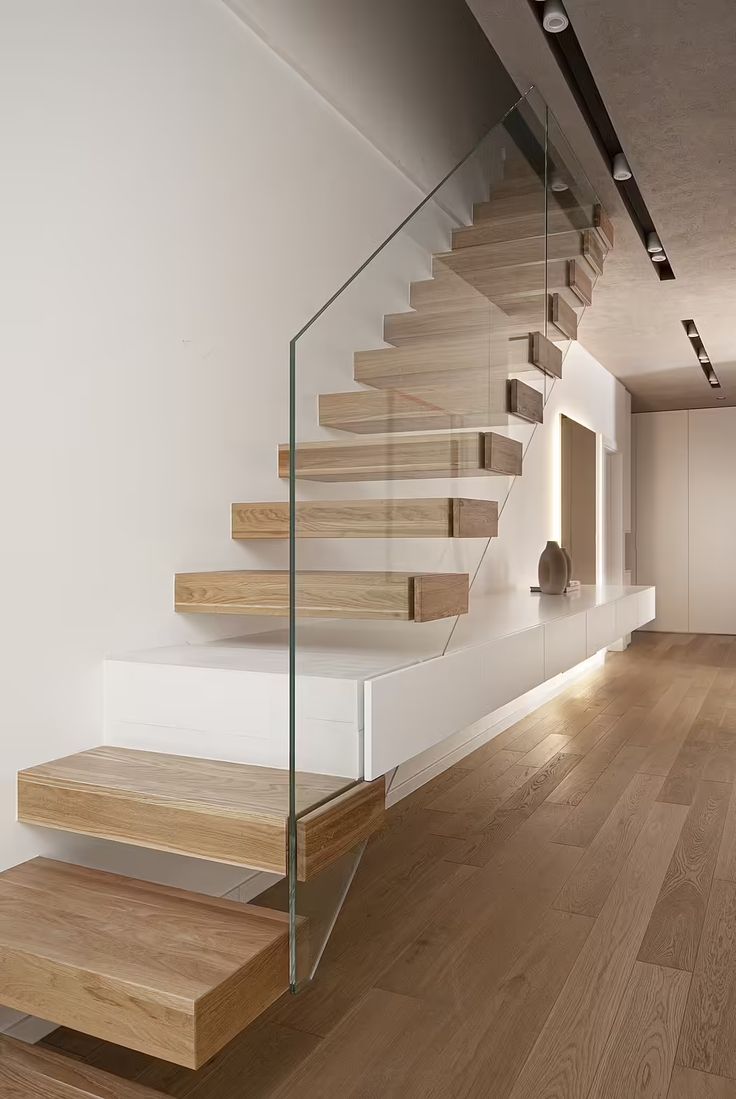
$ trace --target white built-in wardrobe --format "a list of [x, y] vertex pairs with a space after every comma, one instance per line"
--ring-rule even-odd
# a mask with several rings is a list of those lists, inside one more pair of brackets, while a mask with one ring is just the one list
[[636, 584], [656, 584], [657, 617], [646, 629], [679, 632], [736, 634], [736, 407], [635, 414], [633, 418], [636, 570]]

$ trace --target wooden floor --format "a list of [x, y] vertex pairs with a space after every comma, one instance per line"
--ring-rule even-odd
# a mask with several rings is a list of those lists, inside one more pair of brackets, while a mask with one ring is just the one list
[[467, 1099], [732, 1099], [736, 1088], [736, 638], [643, 634], [625, 654], [611, 654], [606, 665], [396, 806], [370, 844], [313, 986], [296, 998], [287, 996], [197, 1074], [66, 1031], [46, 1040], [91, 1063], [173, 1095], [195, 1099], [356, 1099]]

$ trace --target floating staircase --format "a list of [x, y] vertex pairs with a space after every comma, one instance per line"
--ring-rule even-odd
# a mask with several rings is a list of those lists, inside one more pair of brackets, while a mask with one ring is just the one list
[[[503, 177], [485, 201], [473, 205], [473, 224], [453, 229], [451, 250], [433, 257], [432, 278], [411, 283], [409, 312], [384, 316], [384, 348], [355, 351], [353, 390], [319, 395], [319, 427], [356, 436], [299, 442], [293, 459], [297, 482], [358, 482], [522, 475], [522, 443], [491, 429], [541, 423], [548, 384], [562, 377], [564, 343], [574, 338], [615, 239], [604, 209], [580, 204], [571, 191], [549, 195], [545, 215], [543, 179], [522, 155], [505, 160]], [[0, 873], [0, 1000], [12, 1008], [190, 1068], [202, 1065], [294, 983], [294, 962], [312, 951], [310, 923], [300, 920], [296, 930], [284, 913], [251, 904], [236, 903], [44, 859], [35, 859]], [[23, 823], [283, 875], [289, 870], [289, 770], [105, 745], [22, 771], [18, 778], [18, 817]], [[301, 617], [426, 623], [467, 613], [470, 580], [466, 572], [297, 571], [295, 611]], [[300, 499], [292, 521], [298, 539], [491, 539], [498, 533], [498, 502], [446, 495], [409, 499]], [[300, 771], [294, 777], [297, 840], [293, 879], [312, 882], [381, 827], [385, 783]], [[157, 1099], [155, 1093], [55, 1055], [0, 1038], [0, 1096], [10, 1099]], [[175, 577], [175, 611], [182, 613], [286, 617], [290, 612], [289, 571], [235, 570], [181, 573]], [[292, 520], [286, 502], [234, 502], [231, 537], [242, 542], [289, 539]], [[212, 684], [221, 668], [197, 666], [206, 706], [218, 692]], [[178, 707], [165, 711], [174, 732], [197, 718]], [[278, 450], [278, 477], [289, 477], [291, 452], [284, 444]], [[150, 692], [143, 720], [154, 721], [157, 699]], [[165, 683], [174, 683], [191, 666], [182, 659]], [[246, 693], [248, 668], [238, 670], [238, 690]], [[239, 694], [235, 707], [228, 697], [228, 715], [244, 712]], [[146, 695], [145, 668], [136, 682]], [[123, 728], [137, 723], [122, 714]], [[343, 682], [335, 676], [335, 699]]]

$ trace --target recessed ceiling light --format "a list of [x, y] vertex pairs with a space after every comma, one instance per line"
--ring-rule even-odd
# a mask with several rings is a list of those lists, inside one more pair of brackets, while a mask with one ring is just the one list
[[708, 355], [705, 350], [698, 351], [698, 358], [701, 363], [708, 363], [710, 360]]
[[553, 169], [550, 176], [550, 187], [552, 191], [560, 193], [568, 190], [568, 184], [564, 178], [560, 175], [558, 171]]
[[545, 0], [543, 12], [543, 24], [544, 28], [547, 32], [556, 34], [566, 30], [569, 25], [569, 19], [561, 0]]
[[632, 178], [632, 173], [627, 160], [623, 152], [619, 152], [614, 157], [612, 167], [613, 178], [618, 181], [625, 181]]
[[667, 261], [667, 258], [663, 250], [658, 252], [652, 253], [650, 255], [652, 262], [657, 263], [663, 263]]
[[715, 394], [715, 399], [721, 401], [726, 400], [726, 396], [721, 394], [717, 394], [716, 396]]
[[648, 251], [652, 254], [662, 252], [663, 248], [659, 237], [656, 232], [652, 231], [647, 236], [646, 246]]
[[694, 339], [699, 338], [699, 334], [697, 329], [693, 321], [689, 321], [686, 325], [686, 333], [689, 338]]

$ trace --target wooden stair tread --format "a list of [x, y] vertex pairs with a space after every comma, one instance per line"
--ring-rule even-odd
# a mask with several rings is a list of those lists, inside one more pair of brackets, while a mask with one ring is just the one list
[[[285, 874], [287, 866], [289, 771], [285, 770], [109, 746], [102, 746], [19, 772], [18, 781], [18, 819], [23, 822], [239, 866]], [[303, 815], [305, 833], [313, 825], [310, 810], [346, 791], [345, 812], [354, 812], [360, 797], [360, 785], [347, 778], [298, 772], [296, 781], [297, 813]], [[312, 868], [305, 862], [305, 872], [309, 877]]]
[[[494, 537], [498, 531], [498, 504], [492, 501], [448, 497], [403, 499], [312, 501], [296, 502], [296, 526], [298, 538], [361, 538]], [[270, 503], [236, 503], [232, 510], [232, 531], [234, 539], [289, 538], [289, 502]]]
[[283, 913], [179, 890], [38, 857], [0, 873], [0, 984], [6, 1006], [193, 1069], [201, 1066], [288, 988], [288, 917]]
[[506, 375], [494, 375], [458, 381], [399, 390], [377, 389], [320, 395], [320, 425], [356, 433], [377, 433], [419, 431], [428, 432], [470, 427], [494, 427], [518, 422], [517, 417], [526, 418], [511, 401], [511, 394], [525, 394], [530, 402], [543, 398], [541, 393], [517, 379], [511, 383]]
[[[298, 478], [326, 481], [345, 481], [399, 479], [420, 477], [433, 478], [485, 475], [520, 475], [522, 466], [522, 444], [494, 432], [469, 432], [406, 435], [385, 435], [337, 442], [305, 443], [297, 446], [296, 473]], [[283, 444], [279, 449], [279, 475], [286, 478], [289, 473], [289, 446]]]
[[[469, 577], [462, 573], [422, 573], [392, 572], [306, 571], [297, 573], [297, 613], [299, 617], [422, 621], [428, 621], [467, 613]], [[285, 571], [231, 571], [225, 572], [180, 574], [175, 577], [175, 605], [178, 612], [270, 615], [286, 616], [289, 612], [289, 574]]]
[[585, 255], [591, 247], [596, 247], [597, 256], [602, 250], [598, 237], [589, 230], [568, 230], [570, 231], [544, 235], [544, 231], [538, 235], [511, 241], [486, 243], [478, 239], [472, 246], [466, 237], [465, 247], [454, 247], [450, 252], [438, 254], [435, 258], [452, 268], [455, 272], [464, 276], [468, 272], [518, 266], [539, 265], [555, 259], [568, 259]]
[[17, 1041], [7, 1036], [0, 1036], [0, 1098], [5, 1099], [165, 1099], [162, 1093], [102, 1071], [73, 1058], [57, 1053], [41, 1045], [32, 1045]]

